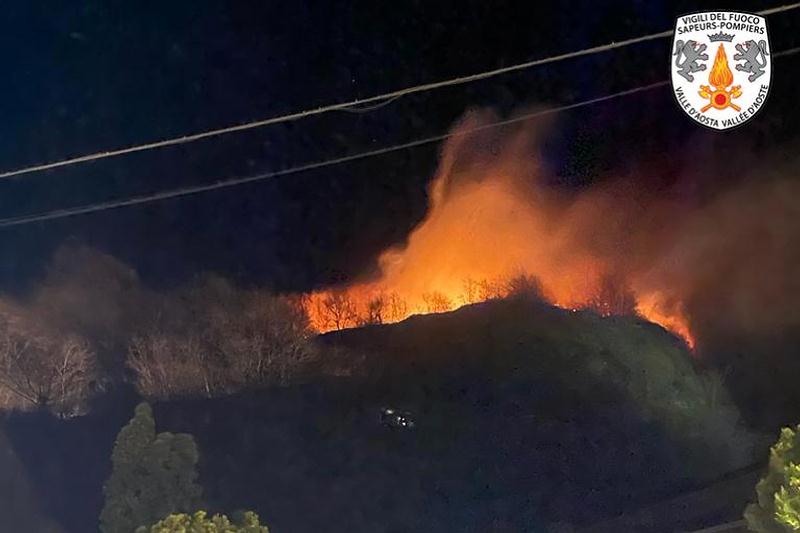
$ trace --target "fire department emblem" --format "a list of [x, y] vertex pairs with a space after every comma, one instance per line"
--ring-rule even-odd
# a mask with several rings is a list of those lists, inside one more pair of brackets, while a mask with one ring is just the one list
[[681, 16], [677, 19], [671, 53], [671, 76], [673, 91], [680, 107], [694, 120], [705, 126], [719, 130], [726, 130], [740, 125], [751, 119], [763, 106], [770, 88], [771, 76], [771, 52], [765, 18], [755, 14], [725, 11], [708, 11]]

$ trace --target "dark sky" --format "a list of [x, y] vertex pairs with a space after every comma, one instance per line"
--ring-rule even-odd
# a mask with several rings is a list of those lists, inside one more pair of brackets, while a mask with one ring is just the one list
[[[8, 0], [2, 9], [4, 73], [0, 101], [0, 166], [3, 170], [230, 125], [471, 73], [672, 28], [675, 15], [713, 6], [687, 2], [435, 2], [420, 0], [401, 2], [183, 2], [141, 1], [71, 2]], [[367, 268], [378, 251], [403, 239], [425, 212], [425, 187], [436, 166], [438, 147], [431, 145], [362, 161], [177, 200], [0, 230], [0, 289], [19, 293], [34, 281], [56, 247], [67, 242], [89, 244], [129, 262], [152, 285], [171, 285], [208, 269], [244, 282], [294, 291], [346, 279]], [[0, 183], [0, 214], [2, 218], [274, 170], [443, 133], [469, 108], [490, 106], [503, 115], [530, 104], [574, 102], [667, 78], [670, 41], [666, 39], [467, 85], [410, 96], [369, 114], [333, 113], [284, 125], [32, 175]], [[744, 127], [727, 133], [705, 131], [681, 114], [667, 88], [559, 115], [555, 132], [544, 147], [558, 187], [579, 189], [616, 171], [647, 168], [648, 186], [667, 189], [683, 186], [690, 196], [723, 187], [738, 171], [722, 164], [733, 151], [746, 159], [798, 140], [798, 57], [775, 60], [772, 93], [764, 111]], [[800, 45], [800, 10], [768, 18], [774, 51]], [[724, 8], [754, 11], [780, 2], [727, 2]]]

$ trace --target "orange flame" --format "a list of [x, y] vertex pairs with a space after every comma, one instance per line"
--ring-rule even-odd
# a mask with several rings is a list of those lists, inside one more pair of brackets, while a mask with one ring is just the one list
[[[694, 340], [683, 310], [641, 276], [626, 270], [626, 258], [641, 263], [642, 258], [630, 257], [636, 244], [629, 229], [637, 224], [630, 216], [630, 206], [620, 209], [617, 191], [599, 190], [574, 198], [542, 184], [535, 152], [536, 134], [528, 129], [509, 136], [495, 132], [455, 136], [445, 147], [438, 172], [430, 187], [430, 207], [426, 218], [412, 231], [405, 246], [388, 249], [379, 256], [380, 278], [310, 295], [306, 306], [313, 324], [321, 332], [364, 324], [399, 321], [414, 313], [440, 312], [528, 288], [534, 278], [542, 295], [553, 304], [567, 309], [592, 308], [604, 314], [635, 312], [677, 333], [692, 347]], [[474, 127], [479, 120], [474, 116], [466, 121], [463, 127]]]
[[733, 74], [729, 67], [726, 53], [722, 44], [720, 44], [717, 51], [714, 62], [709, 74], [709, 83], [714, 86], [719, 90], [729, 86], [733, 83]]

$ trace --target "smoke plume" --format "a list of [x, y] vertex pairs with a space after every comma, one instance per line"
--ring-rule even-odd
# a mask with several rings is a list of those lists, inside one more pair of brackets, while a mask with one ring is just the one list
[[[759, 168], [743, 169], [736, 183], [725, 185], [704, 200], [689, 199], [679, 190], [649, 191], [647, 175], [611, 176], [579, 191], [554, 186], [539, 150], [547, 129], [533, 124], [468, 132], [494, 120], [490, 113], [468, 113], [442, 151], [439, 168], [429, 188], [429, 212], [403, 245], [388, 249], [379, 256], [379, 278], [313, 295], [308, 308], [318, 328], [325, 330], [377, 321], [393, 321], [414, 313], [445, 310], [503, 294], [508, 281], [523, 276], [535, 278], [545, 299], [564, 308], [594, 308], [603, 314], [636, 313], [675, 332], [691, 345], [728, 332], [759, 335], [796, 326], [800, 320], [796, 304], [800, 291], [796, 273], [800, 264], [800, 203], [800, 185], [796, 181], [797, 159], [777, 169], [776, 160], [763, 160]], [[342, 316], [331, 322], [331, 311]]]

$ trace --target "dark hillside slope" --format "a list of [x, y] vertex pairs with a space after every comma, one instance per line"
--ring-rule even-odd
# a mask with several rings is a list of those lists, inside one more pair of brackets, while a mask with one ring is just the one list
[[[659, 327], [630, 318], [602, 318], [590, 313], [570, 313], [528, 299], [475, 305], [447, 314], [416, 317], [399, 324], [364, 328], [323, 335], [318, 341], [329, 358], [322, 367], [344, 378], [310, 374], [306, 384], [221, 398], [162, 402], [154, 406], [158, 431], [192, 432], [201, 450], [201, 480], [210, 509], [230, 512], [238, 508], [256, 509], [276, 532], [424, 531], [538, 531], [555, 521], [587, 525], [674, 495], [735, 464], [737, 457], [729, 450], [744, 446], [744, 436], [735, 430], [735, 412], [724, 400], [724, 394], [699, 373], [679, 341]], [[20, 416], [8, 421], [9, 433], [28, 468], [39, 473], [35, 478], [48, 510], [70, 531], [85, 533], [96, 518], [102, 482], [75, 479], [82, 472], [103, 472], [111, 450], [108, 438], [93, 444], [82, 436], [89, 427], [120, 428], [128, 417], [112, 409], [70, 422]], [[414, 428], [395, 427], [379, 414], [384, 406], [407, 411]]]
[[60, 533], [61, 529], [45, 517], [39, 506], [36, 496], [31, 489], [31, 483], [27, 476], [25, 469], [12, 448], [3, 428], [0, 425], [0, 526], [3, 531], [49, 533]]
[[[743, 465], [751, 456], [750, 438], [740, 428], [738, 411], [732, 404], [717, 375], [712, 371], [703, 371], [682, 340], [655, 324], [630, 316], [603, 317], [593, 312], [563, 310], [533, 299], [517, 298], [468, 306], [451, 313], [415, 316], [401, 323], [340, 331], [320, 337], [320, 343], [346, 349], [361, 356], [371, 385], [377, 394], [388, 397], [410, 395], [408, 399], [424, 408], [426, 392], [431, 386], [446, 387], [449, 383], [474, 392], [487, 385], [499, 398], [501, 389], [517, 387], [528, 389], [530, 384], [554, 388], [578, 398], [583, 408], [597, 408], [624, 405], [637, 413], [640, 418], [656, 425], [684, 448], [688, 459], [699, 455], [700, 462], [711, 471]], [[713, 446], [714, 454], [705, 454], [704, 446]]]

